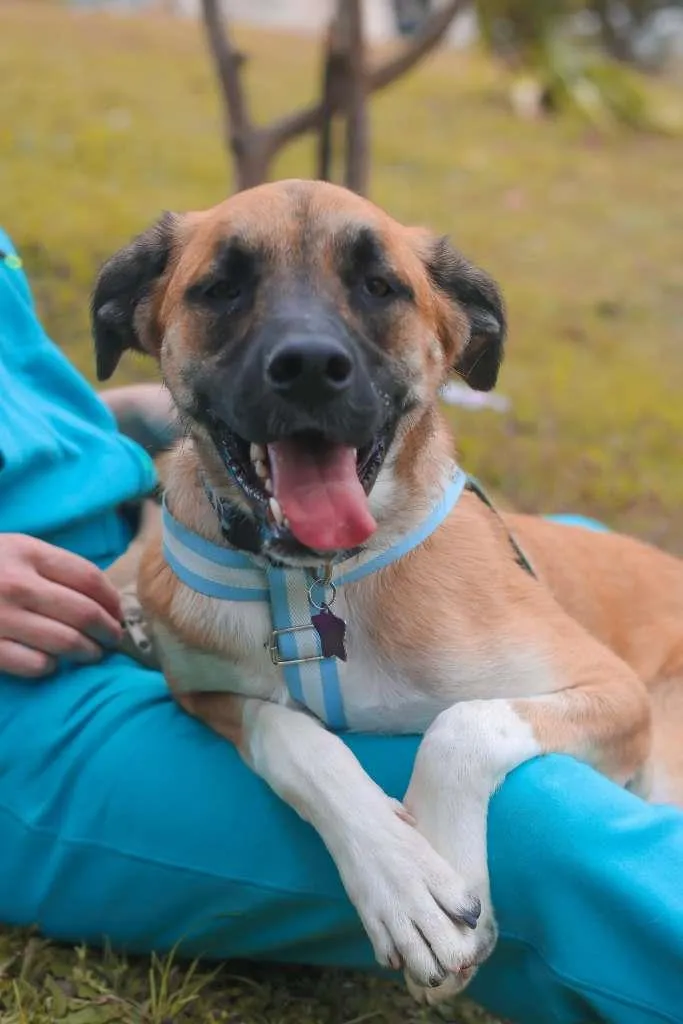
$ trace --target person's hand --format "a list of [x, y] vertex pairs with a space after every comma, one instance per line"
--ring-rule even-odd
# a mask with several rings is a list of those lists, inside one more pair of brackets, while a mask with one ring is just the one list
[[81, 557], [29, 536], [18, 534], [0, 534], [0, 671], [25, 678], [37, 678], [50, 674], [56, 667], [58, 657], [65, 656], [76, 662], [89, 663], [98, 661], [103, 656], [103, 648], [115, 648], [122, 636], [120, 600], [116, 589], [99, 569]]
[[136, 384], [113, 388], [109, 388], [99, 392], [99, 396], [114, 415], [120, 432], [135, 441], [149, 452], [153, 457], [174, 446], [182, 435], [182, 428], [177, 411], [170, 394], [166, 388], [158, 384]]

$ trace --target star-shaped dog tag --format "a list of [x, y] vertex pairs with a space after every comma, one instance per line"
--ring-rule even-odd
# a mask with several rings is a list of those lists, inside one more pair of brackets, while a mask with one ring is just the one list
[[320, 638], [323, 658], [336, 657], [343, 661], [347, 661], [347, 655], [345, 644], [346, 625], [345, 621], [332, 613], [327, 605], [323, 605], [320, 611], [310, 619]]

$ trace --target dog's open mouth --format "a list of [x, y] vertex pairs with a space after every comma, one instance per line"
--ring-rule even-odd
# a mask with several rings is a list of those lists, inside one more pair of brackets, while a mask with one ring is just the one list
[[250, 443], [221, 424], [215, 424], [212, 434], [223, 463], [257, 514], [285, 540], [288, 533], [302, 547], [318, 552], [338, 552], [357, 548], [368, 540], [377, 527], [369, 507], [368, 497], [384, 460], [389, 439], [387, 432], [377, 436], [370, 444], [358, 449], [329, 440], [321, 433], [310, 431], [293, 434], [264, 445]]

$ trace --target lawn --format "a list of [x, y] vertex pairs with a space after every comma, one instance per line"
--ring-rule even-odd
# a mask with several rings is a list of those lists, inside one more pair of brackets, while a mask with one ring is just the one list
[[402, 986], [341, 971], [318, 971], [313, 969], [264, 967], [233, 962], [218, 969], [177, 962], [172, 958], [130, 961], [110, 953], [53, 946], [34, 936], [0, 931], [0, 1024], [222, 1024], [426, 1024], [497, 1024], [471, 1003], [462, 1002], [455, 1010], [429, 1012], [418, 1007]]
[[[510, 412], [453, 411], [462, 461], [511, 504], [527, 510], [580, 510], [683, 554], [683, 474], [680, 470], [683, 427], [683, 140], [623, 133], [601, 138], [577, 122], [521, 123], [507, 114], [499, 71], [476, 54], [443, 53], [373, 103], [373, 197], [402, 220], [425, 223], [451, 235], [462, 250], [497, 276], [508, 299], [512, 332], [499, 390], [511, 400]], [[168, 19], [76, 14], [33, 1], [0, 2], [0, 219], [21, 249], [47, 329], [89, 377], [93, 369], [87, 313], [89, 291], [98, 263], [156, 217], [160, 210], [205, 207], [223, 198], [230, 188], [216, 93], [197, 27]], [[187, 965], [127, 963], [114, 956], [45, 947], [33, 937], [0, 933], [0, 1024], [38, 1024], [59, 1019], [69, 1024], [224, 1021], [277, 1024], [384, 1024], [441, 1019], [415, 1009], [398, 988], [339, 973], [279, 972], [227, 965], [213, 981], [204, 971], [187, 978]], [[307, 39], [244, 31], [239, 41], [250, 54], [249, 81], [255, 112], [267, 118], [309, 98], [317, 76], [317, 52]], [[305, 141], [286, 151], [276, 169], [279, 176], [306, 175], [312, 167], [311, 145]], [[129, 359], [118, 379], [150, 376], [153, 368]], [[455, 1019], [481, 1020], [474, 1010], [463, 1005]]]

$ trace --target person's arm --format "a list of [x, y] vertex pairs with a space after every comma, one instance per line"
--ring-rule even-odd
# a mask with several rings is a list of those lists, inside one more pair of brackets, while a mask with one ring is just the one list
[[135, 441], [153, 456], [173, 446], [182, 435], [182, 428], [169, 391], [159, 384], [135, 384], [106, 390], [99, 392], [100, 397], [114, 415], [120, 432]]
[[26, 678], [40, 678], [54, 671], [61, 657], [80, 663], [95, 662], [102, 658], [103, 648], [116, 648], [122, 637], [120, 599], [113, 585], [98, 568], [79, 556], [24, 534], [0, 534], [0, 672]]

